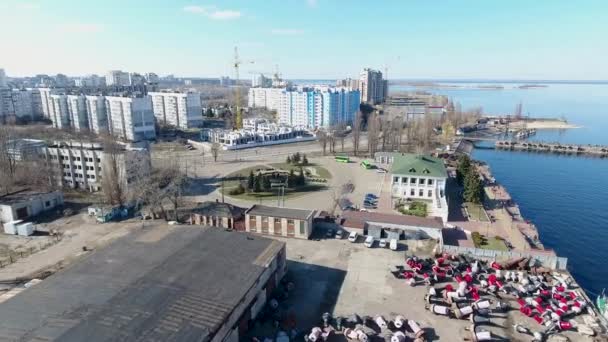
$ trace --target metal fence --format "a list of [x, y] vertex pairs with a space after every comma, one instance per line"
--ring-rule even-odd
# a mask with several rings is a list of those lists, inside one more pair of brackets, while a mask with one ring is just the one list
[[539, 262], [545, 267], [560, 270], [566, 270], [568, 259], [564, 257], [560, 257], [551, 255], [547, 255], [530, 251], [505, 251], [491, 250], [469, 247], [442, 245], [442, 251], [452, 254], [467, 254], [479, 258], [497, 260], [505, 260], [525, 257], [529, 257]]

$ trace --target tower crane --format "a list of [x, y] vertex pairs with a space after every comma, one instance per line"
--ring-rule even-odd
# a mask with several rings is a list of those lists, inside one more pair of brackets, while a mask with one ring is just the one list
[[245, 63], [249, 63], [253, 64], [255, 61], [242, 61], [239, 56], [238, 51], [238, 47], [235, 46], [234, 51], [234, 62], [233, 66], [235, 70], [235, 93], [236, 111], [234, 129], [241, 129], [243, 126], [242, 109], [240, 105], [241, 101], [241, 91], [239, 81], [239, 68], [241, 64]]

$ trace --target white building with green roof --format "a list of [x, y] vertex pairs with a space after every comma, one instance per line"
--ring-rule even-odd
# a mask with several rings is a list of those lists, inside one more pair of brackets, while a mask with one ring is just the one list
[[424, 201], [428, 204], [429, 212], [429, 216], [434, 216], [439, 217], [446, 223], [448, 218], [448, 208], [445, 189], [448, 176], [445, 166], [442, 159], [437, 158], [426, 155], [411, 154], [405, 153], [393, 153], [390, 159], [392, 163], [391, 174], [391, 191], [393, 199], [412, 200]]

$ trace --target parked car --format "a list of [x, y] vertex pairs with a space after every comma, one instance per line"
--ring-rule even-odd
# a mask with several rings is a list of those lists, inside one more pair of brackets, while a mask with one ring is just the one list
[[376, 171], [378, 173], [384, 174], [387, 173], [387, 170], [382, 168], [377, 168]]
[[348, 240], [352, 243], [356, 242], [358, 238], [358, 233], [353, 231], [349, 235]]
[[389, 248], [394, 251], [396, 251], [398, 248], [398, 244], [397, 239], [391, 239], [389, 244]]
[[387, 246], [387, 242], [386, 239], [380, 239], [379, 242], [379, 247], [384, 248], [388, 247]]
[[373, 245], [375, 240], [373, 236], [367, 236], [365, 240], [364, 245], [369, 248], [371, 248]]
[[343, 231], [341, 230], [337, 230], [336, 235], [335, 233], [335, 238], [338, 239], [342, 239], [343, 237]]
[[368, 193], [364, 196], [367, 198], [371, 198], [375, 199], [379, 197], [372, 193]]

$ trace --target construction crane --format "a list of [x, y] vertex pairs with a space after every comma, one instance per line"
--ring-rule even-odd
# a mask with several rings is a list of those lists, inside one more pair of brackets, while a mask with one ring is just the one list
[[243, 126], [242, 109], [240, 105], [241, 101], [241, 92], [239, 82], [239, 68], [241, 64], [245, 63], [249, 63], [253, 64], [253, 61], [242, 61], [239, 57], [238, 51], [238, 47], [234, 47], [234, 62], [233, 66], [235, 70], [235, 93], [236, 111], [234, 127], [236, 129], [241, 129]]

